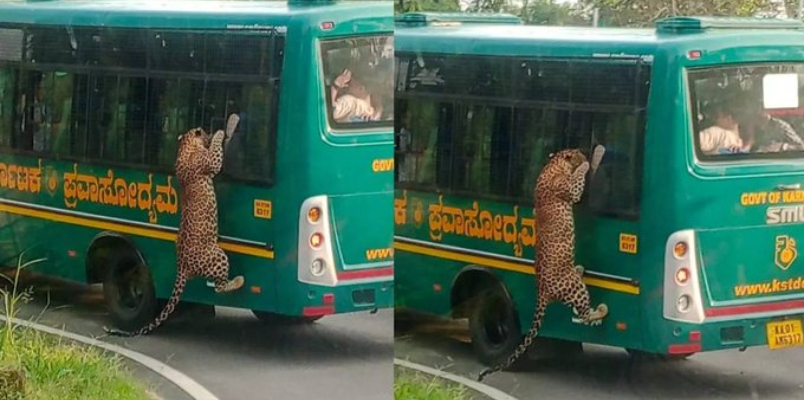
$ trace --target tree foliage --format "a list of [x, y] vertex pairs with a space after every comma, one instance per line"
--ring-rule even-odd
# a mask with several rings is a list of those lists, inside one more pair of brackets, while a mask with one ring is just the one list
[[684, 15], [691, 16], [764, 16], [768, 17], [783, 16], [797, 19], [799, 0], [578, 0], [574, 3], [560, 3], [555, 0], [396, 0], [395, 12], [427, 11], [504, 12], [520, 16], [525, 23], [539, 25], [591, 25], [593, 10], [598, 9], [600, 26], [617, 26], [640, 27], [652, 26], [656, 20], [672, 16]]
[[656, 20], [671, 16], [685, 15], [692, 16], [751, 16], [758, 15], [775, 16], [785, 11], [792, 6], [793, 12], [797, 6], [797, 0], [783, 0], [789, 3], [783, 5], [780, 1], [772, 0], [581, 0], [581, 5], [587, 10], [599, 8], [601, 25], [618, 26], [651, 26]]
[[456, 12], [460, 11], [471, 12], [492, 12], [497, 13], [502, 12], [520, 16], [525, 23], [543, 25], [589, 25], [579, 9], [568, 4], [558, 3], [554, 0], [521, 0], [517, 1], [507, 0], [464, 0], [462, 8], [459, 0], [396, 0], [395, 5], [396, 13], [423, 11], [439, 11]]
[[426, 11], [447, 12], [454, 12], [461, 11], [461, 8], [457, 0], [399, 0], [395, 2], [395, 12], [397, 13]]
[[590, 23], [578, 8], [565, 4], [555, 3], [555, 0], [531, 0], [530, 3], [526, 3], [523, 7], [523, 11], [520, 15], [526, 23], [538, 25], [589, 25]]

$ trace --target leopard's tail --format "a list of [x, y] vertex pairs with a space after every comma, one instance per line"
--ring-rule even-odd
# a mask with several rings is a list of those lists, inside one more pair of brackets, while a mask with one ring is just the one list
[[103, 327], [108, 334], [115, 336], [131, 337], [145, 335], [149, 334], [163, 323], [175, 309], [176, 305], [178, 304], [187, 282], [187, 277], [181, 275], [177, 277], [172, 294], [167, 303], [157, 318], [149, 324], [133, 332], [129, 332], [110, 329]]
[[547, 302], [540, 298], [537, 301], [537, 305], [532, 324], [530, 329], [514, 352], [509, 356], [505, 362], [483, 370], [478, 376], [477, 381], [480, 382], [487, 376], [491, 374], [508, 368], [515, 364], [517, 360], [527, 352], [533, 341], [537, 336], [541, 328], [542, 321], [545, 314]]

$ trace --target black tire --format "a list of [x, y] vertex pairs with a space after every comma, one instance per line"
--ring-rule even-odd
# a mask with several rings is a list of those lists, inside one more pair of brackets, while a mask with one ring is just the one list
[[[500, 285], [496, 284], [480, 291], [472, 302], [472, 306], [469, 313], [469, 324], [474, 351], [478, 359], [487, 366], [492, 366], [504, 361], [511, 355], [520, 343], [523, 337], [515, 308]], [[528, 357], [523, 356], [511, 368], [512, 370]]]
[[134, 331], [150, 323], [159, 311], [154, 285], [149, 268], [145, 265], [134, 251], [117, 248], [116, 255], [105, 269], [103, 284], [104, 297], [112, 322], [116, 328], [127, 331]]
[[274, 313], [255, 310], [252, 310], [252, 312], [258, 320], [270, 325], [298, 325], [311, 324], [320, 319], [324, 316], [307, 317], [303, 316], [292, 316]]

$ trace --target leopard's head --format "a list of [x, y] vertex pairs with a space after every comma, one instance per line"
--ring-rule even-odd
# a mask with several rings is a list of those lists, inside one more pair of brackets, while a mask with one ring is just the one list
[[209, 136], [201, 127], [195, 128], [189, 130], [183, 134], [179, 135], [178, 139], [179, 143], [179, 154], [186, 153], [192, 153], [207, 147], [210, 140]]
[[567, 162], [571, 165], [572, 170], [575, 170], [585, 162], [587, 162], [587, 158], [577, 147], [572, 149], [566, 149], [550, 154], [550, 162], [560, 161]]

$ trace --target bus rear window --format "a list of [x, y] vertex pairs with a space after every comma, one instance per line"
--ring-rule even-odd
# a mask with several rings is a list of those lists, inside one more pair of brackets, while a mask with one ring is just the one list
[[690, 89], [692, 94], [692, 110], [696, 152], [699, 158], [706, 161], [729, 161], [751, 159], [804, 157], [804, 103], [801, 98], [804, 81], [804, 64], [789, 64], [762, 64], [692, 70], [689, 74]]
[[352, 37], [321, 41], [321, 51], [326, 92], [325, 93], [329, 122], [334, 130], [350, 130], [393, 125], [393, 65], [394, 59], [392, 35], [371, 36]]

